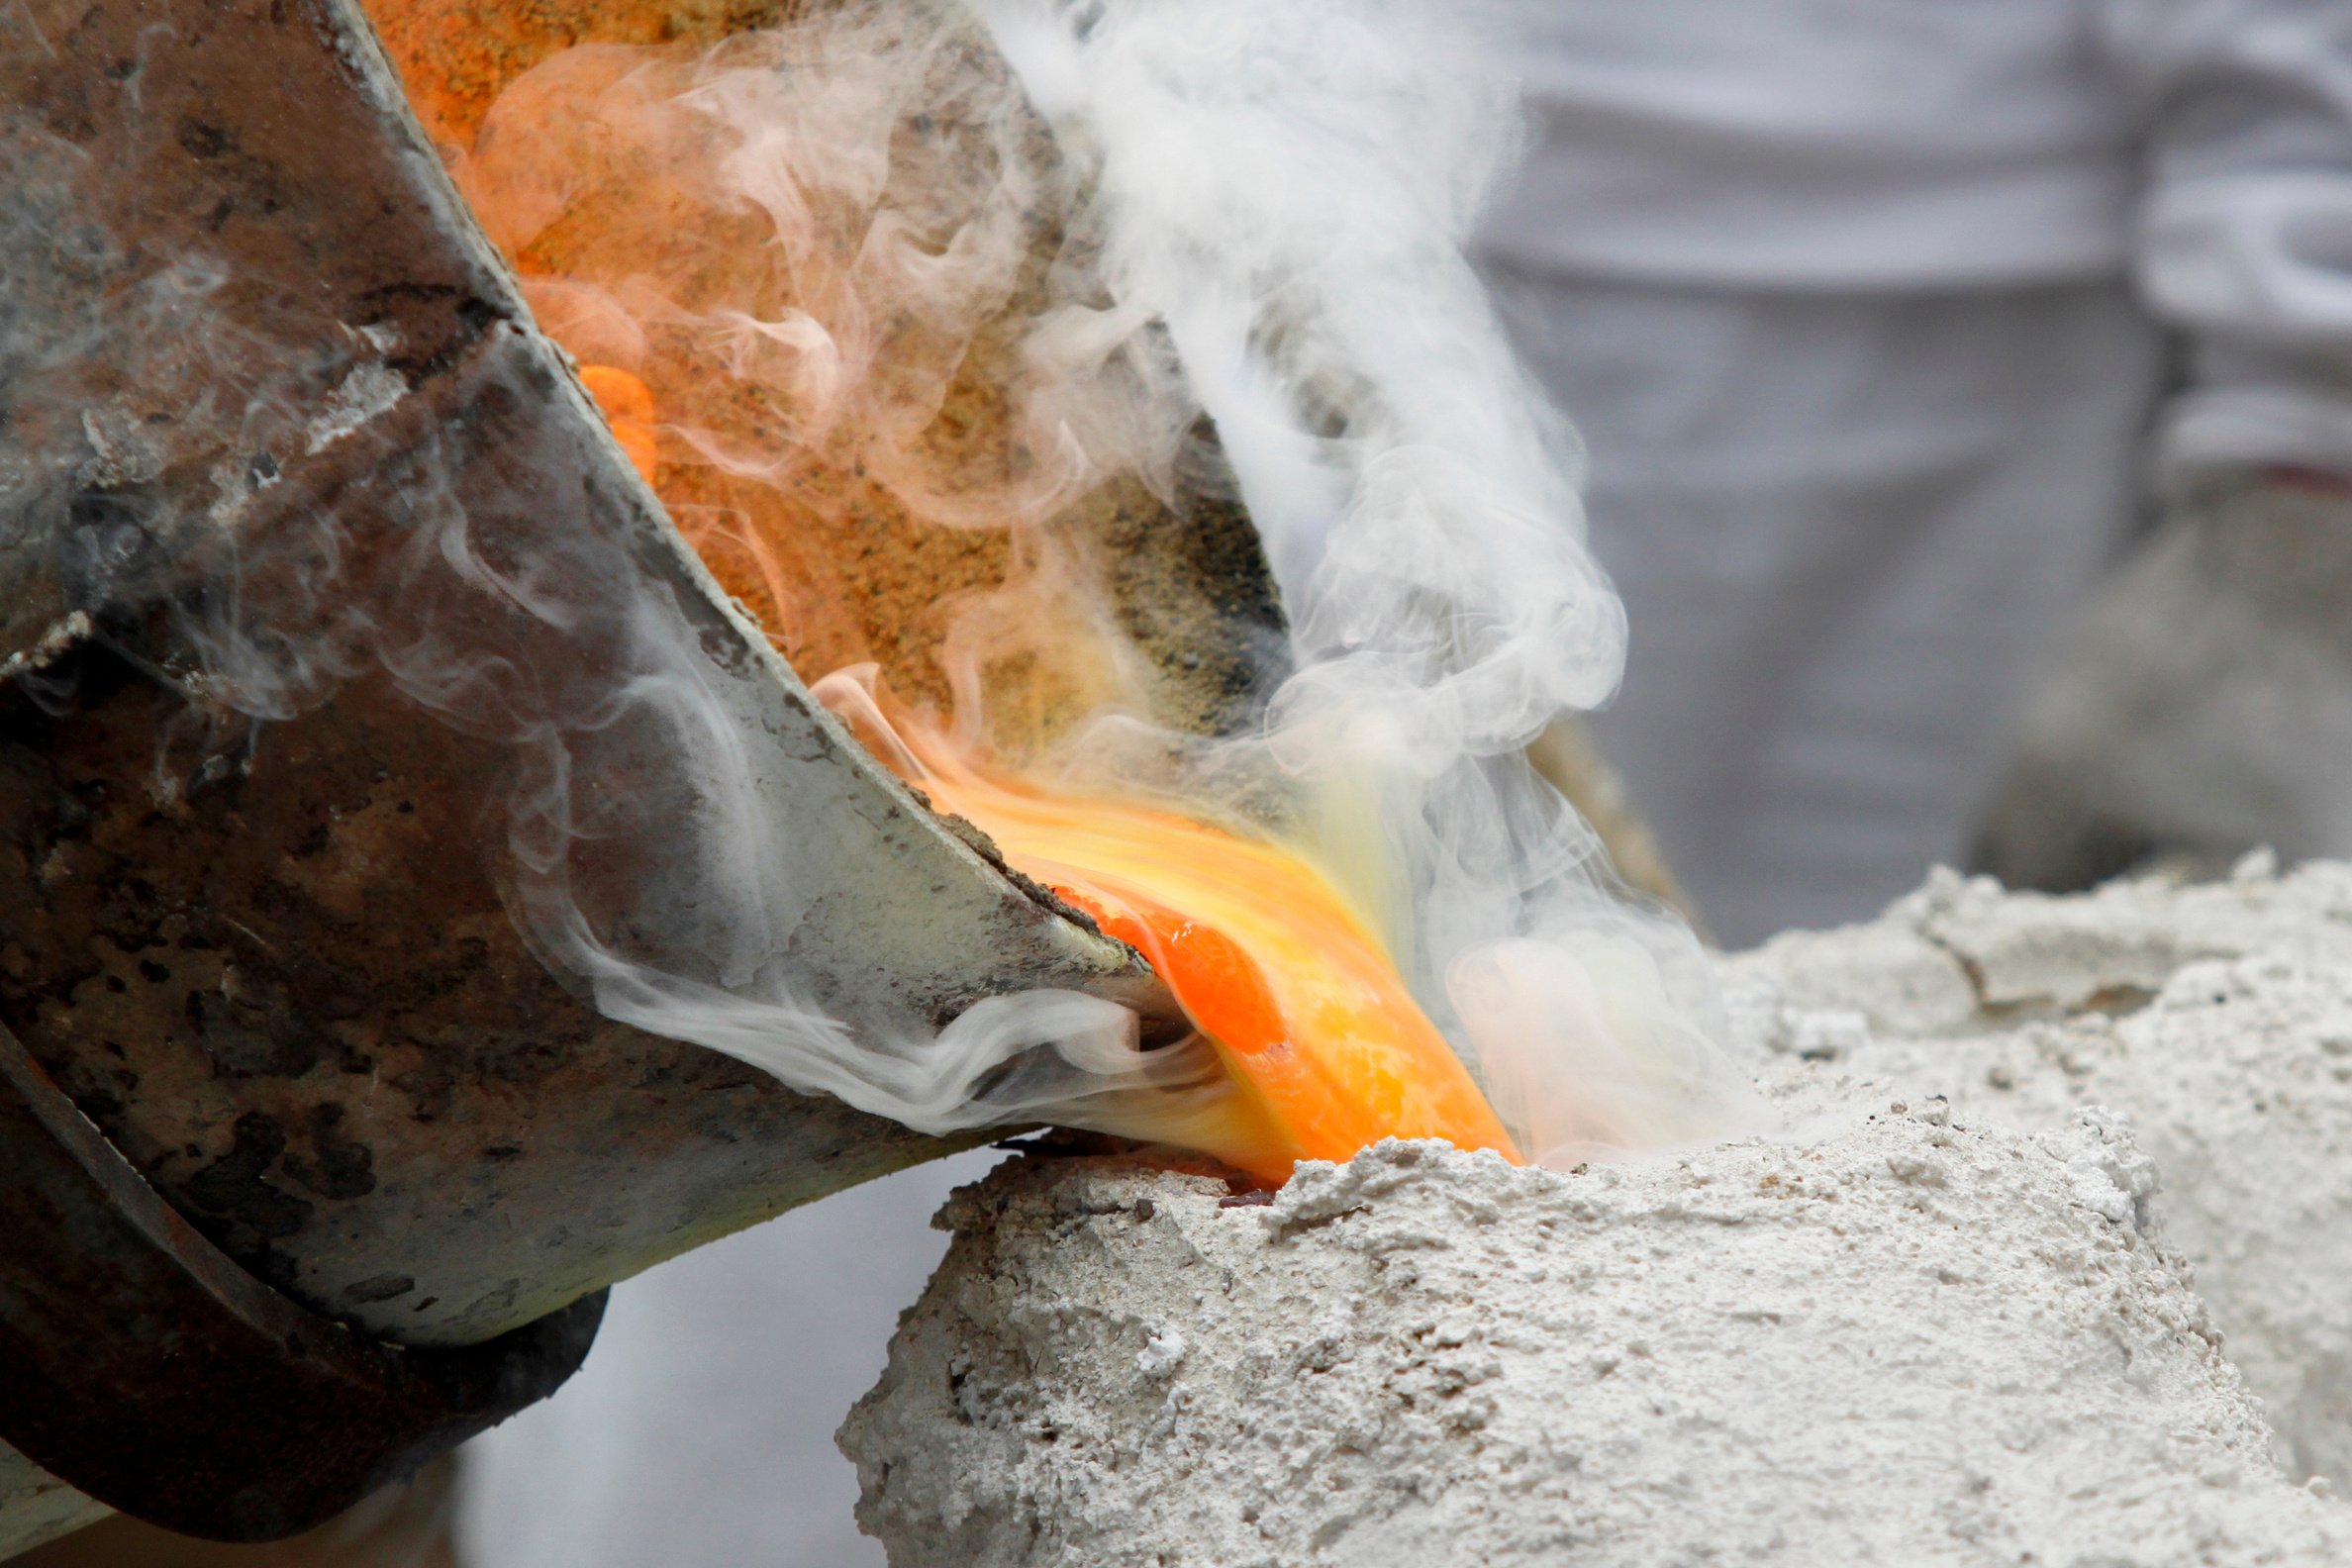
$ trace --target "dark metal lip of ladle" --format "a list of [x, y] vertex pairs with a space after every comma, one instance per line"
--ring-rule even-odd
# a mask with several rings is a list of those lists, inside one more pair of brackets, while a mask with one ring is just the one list
[[275, 1540], [318, 1525], [436, 1455], [551, 1393], [583, 1362], [605, 1311], [604, 1291], [475, 1347], [419, 1349], [379, 1341], [299, 1306], [238, 1265], [175, 1212], [45, 1074], [13, 1034], [0, 1027], [0, 1437], [60, 1480], [113, 1509], [186, 1534], [224, 1540]]

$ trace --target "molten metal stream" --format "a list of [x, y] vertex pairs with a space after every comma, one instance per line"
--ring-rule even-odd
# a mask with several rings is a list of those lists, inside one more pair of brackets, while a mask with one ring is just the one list
[[940, 736], [902, 717], [880, 750], [934, 802], [986, 831], [1013, 866], [1041, 881], [1146, 956], [1217, 1052], [1242, 1095], [1231, 1117], [1206, 1133], [1220, 1141], [1207, 1152], [1279, 1179], [1301, 1158], [1343, 1159], [1384, 1136], [1443, 1137], [1465, 1148], [1492, 1148], [1517, 1161], [1519, 1152], [1451, 1047], [1416, 1003], [1379, 940], [1315, 866], [1275, 843], [1127, 801], [1049, 792], [1032, 782], [994, 775], [958, 755]]
[[[1091, 916], [1105, 931], [1143, 952], [1242, 1090], [1241, 1105], [1210, 1126], [1189, 1125], [1183, 1140], [1243, 1168], [1282, 1180], [1299, 1158], [1343, 1160], [1383, 1136], [1433, 1137], [1521, 1157], [1462, 1062], [1412, 996], [1381, 943], [1319, 870], [1281, 846], [1164, 811], [1115, 800], [1055, 794], [1029, 781], [994, 775], [955, 753], [941, 736], [900, 716], [875, 747], [937, 805], [985, 831], [1011, 864]], [[610, 366], [588, 365], [581, 377], [635, 465], [650, 485], [658, 472], [654, 399], [641, 379]]]
[[[1436, 1137], [1521, 1159], [1511, 1138], [1449, 1044], [1414, 1000], [1381, 943], [1319, 870], [1281, 846], [1174, 814], [1110, 799], [1057, 795], [1029, 781], [994, 775], [956, 754], [943, 738], [902, 716], [877, 747], [943, 810], [963, 817], [989, 834], [1012, 866], [1041, 882], [1144, 954], [1225, 1064], [1242, 1096], [1229, 1115], [1185, 1127], [1184, 1140], [1240, 1167], [1281, 1180], [1299, 1158], [1343, 1160], [1383, 1136]], [[581, 375], [628, 455], [650, 485], [657, 474], [654, 400], [641, 379], [612, 367], [590, 364]]]
[[[985, 831], [1011, 864], [1094, 918], [1104, 931], [1142, 952], [1221, 1058], [1240, 1092], [1237, 1105], [1206, 1126], [1189, 1120], [1180, 1140], [1231, 1163], [1280, 1181], [1300, 1158], [1343, 1160], [1383, 1136], [1437, 1137], [1521, 1160], [1515, 1144], [1451, 1046], [1417, 1004], [1378, 938], [1314, 865], [1284, 847], [1169, 812], [1112, 799], [1065, 794], [983, 769], [919, 722], [874, 711], [863, 716], [889, 727], [867, 742], [934, 802]], [[654, 400], [638, 377], [593, 364], [581, 374], [628, 455], [650, 484], [656, 473]]]

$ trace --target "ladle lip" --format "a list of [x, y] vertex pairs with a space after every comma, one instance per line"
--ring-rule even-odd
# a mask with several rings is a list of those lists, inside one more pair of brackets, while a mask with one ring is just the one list
[[583, 1362], [605, 1311], [604, 1290], [480, 1345], [446, 1349], [398, 1349], [309, 1311], [250, 1275], [180, 1217], [49, 1080], [11, 1031], [0, 1031], [0, 1439], [96, 1502], [178, 1532], [224, 1541], [277, 1540], [324, 1523], [381, 1486], [556, 1390]]
[[[226, 542], [246, 570], [376, 563], [418, 539], [424, 502], [455, 509], [496, 565], [546, 541], [594, 544], [604, 570], [642, 583], [759, 764], [748, 795], [802, 846], [791, 890], [826, 912], [779, 938], [771, 967], [850, 1029], [912, 1034], [987, 995], [1042, 987], [1155, 990], [1143, 966], [1009, 883], [862, 757], [719, 591], [623, 457], [462, 204], [361, 10], [347, 0], [148, 0], [92, 11], [30, 51], [0, 48], [0, 220], [13, 334], [0, 370], [0, 469], [34, 482], [0, 517], [0, 734], [17, 764], [0, 771], [1, 1019], [151, 1186], [237, 1261], [307, 1307], [410, 1346], [480, 1342], [697, 1243], [980, 1138], [930, 1138], [724, 1055], [604, 1017], [535, 957], [496, 885], [512, 848], [504, 808], [523, 743], [423, 705], [369, 642], [347, 678], [263, 715], [185, 634]], [[432, 627], [503, 638], [514, 695], [580, 685], [613, 641], [520, 621], [442, 573]], [[597, 846], [603, 904], [641, 915], [667, 862]], [[659, 751], [611, 751], [607, 798], [682, 799]], [[263, 656], [311, 624], [263, 610], [240, 622]], [[430, 486], [393, 483], [417, 441], [431, 441]], [[81, 687], [45, 693], [27, 680], [79, 659]], [[233, 1147], [232, 1128], [252, 1113], [276, 1129]], [[307, 548], [331, 512], [340, 556]], [[386, 615], [419, 609], [399, 586], [381, 595]]]

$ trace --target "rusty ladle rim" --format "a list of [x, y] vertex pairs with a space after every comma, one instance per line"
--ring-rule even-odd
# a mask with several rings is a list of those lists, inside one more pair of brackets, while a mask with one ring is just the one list
[[43, 1072], [12, 1033], [0, 1027], [0, 1438], [59, 1479], [115, 1510], [185, 1534], [226, 1541], [277, 1540], [320, 1524], [438, 1454], [552, 1392], [582, 1363], [605, 1309], [604, 1291], [482, 1344], [454, 1349], [412, 1349], [373, 1339], [299, 1306], [237, 1265], [173, 1211]]

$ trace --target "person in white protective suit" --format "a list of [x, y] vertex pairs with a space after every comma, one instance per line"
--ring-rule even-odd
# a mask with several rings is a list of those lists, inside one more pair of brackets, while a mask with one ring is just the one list
[[[1631, 641], [1625, 690], [1593, 728], [1718, 941], [1864, 917], [1938, 862], [1961, 863], [1985, 811], [1984, 864], [2017, 883], [2080, 886], [2155, 848], [2352, 850], [2352, 7], [2341, 0], [1518, 0], [1536, 140], [1521, 181], [1485, 226], [1481, 254], [1521, 349], [1586, 438], [1594, 548], [1625, 597]], [[2084, 602], [2152, 500], [2171, 516], [2086, 618]], [[2056, 658], [2004, 790], [1995, 791], [2030, 685]]]
[[[2033, 875], [2072, 875], [2091, 840], [2276, 838], [2282, 849], [2352, 844], [2340, 813], [2351, 729], [2341, 592], [2352, 588], [2352, 504], [2326, 476], [2352, 472], [2352, 0], [1518, 0], [1538, 137], [1522, 180], [1484, 229], [1483, 256], [1527, 356], [1587, 436], [1595, 540], [1630, 608], [1630, 681], [1599, 733], [1721, 939], [1859, 915], [1966, 850], [2034, 670], [2058, 647], [2153, 492], [2176, 513], [2071, 651], [1993, 834], [1994, 859]], [[974, 1155], [836, 1198], [621, 1286], [601, 1345], [569, 1388], [469, 1449], [460, 1544], [469, 1568], [853, 1568], [882, 1554], [848, 1532], [853, 1481], [826, 1444], [942, 1242], [920, 1223], [947, 1186], [989, 1162]]]

